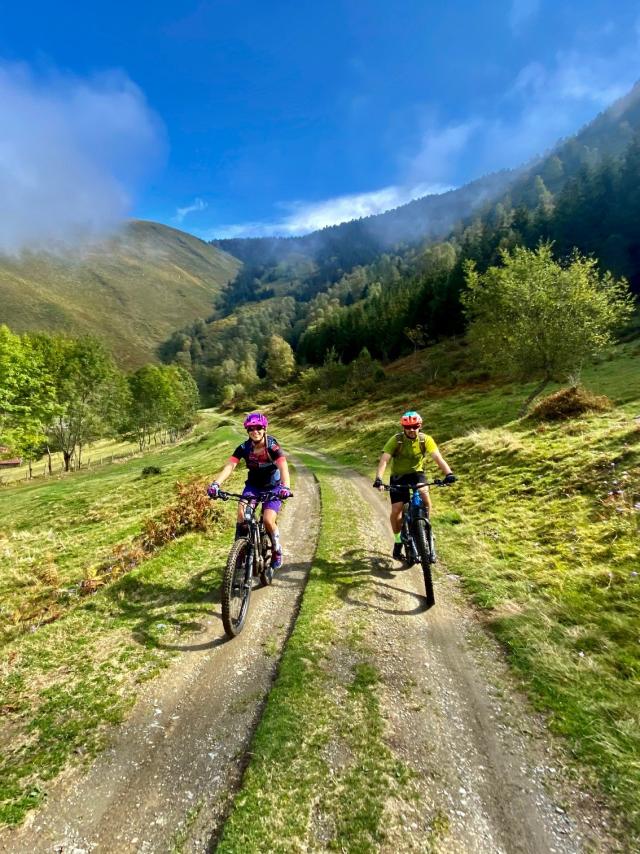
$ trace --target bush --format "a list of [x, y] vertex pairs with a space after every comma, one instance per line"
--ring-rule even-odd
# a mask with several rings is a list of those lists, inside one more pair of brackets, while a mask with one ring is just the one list
[[155, 465], [150, 465], [143, 468], [141, 473], [144, 477], [156, 475], [161, 475], [162, 471], [160, 467]]
[[147, 520], [144, 526], [140, 543], [145, 551], [151, 552], [174, 539], [191, 531], [198, 531], [203, 532], [208, 529], [213, 517], [221, 515], [219, 508], [214, 508], [206, 493], [206, 482], [198, 478], [188, 483], [176, 483], [177, 499], [176, 503], [166, 508], [158, 518]]
[[595, 395], [580, 385], [576, 385], [564, 388], [540, 400], [532, 409], [528, 417], [540, 421], [555, 421], [571, 419], [587, 413], [608, 411], [614, 404], [605, 396]]

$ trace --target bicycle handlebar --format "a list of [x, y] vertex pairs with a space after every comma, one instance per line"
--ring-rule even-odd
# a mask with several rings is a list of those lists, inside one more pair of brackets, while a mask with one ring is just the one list
[[[286, 500], [288, 499], [280, 498], [278, 494], [274, 492], [266, 492], [258, 496], [249, 496], [235, 493], [227, 492], [220, 490], [217, 497], [225, 502], [231, 499], [243, 500], [248, 501], [254, 498], [259, 502], [263, 502], [274, 500]], [[288, 497], [289, 498], [294, 497], [292, 492]]]
[[418, 491], [425, 486], [436, 486], [441, 487], [454, 485], [445, 483], [444, 480], [436, 479], [434, 481], [421, 483], [416, 485], [405, 485], [399, 484], [396, 488], [388, 484], [381, 484], [383, 491], [389, 491], [393, 488], [403, 489], [404, 488], [408, 488], [414, 491]]

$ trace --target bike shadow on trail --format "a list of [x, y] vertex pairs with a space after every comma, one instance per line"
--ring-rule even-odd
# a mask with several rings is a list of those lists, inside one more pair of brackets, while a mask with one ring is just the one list
[[[397, 616], [419, 615], [429, 609], [424, 596], [418, 594], [407, 586], [399, 586], [388, 583], [398, 575], [408, 570], [406, 566], [396, 568], [393, 559], [382, 552], [361, 548], [355, 548], [340, 554], [341, 561], [331, 561], [316, 557], [313, 563], [313, 573], [319, 574], [323, 580], [334, 585], [337, 590], [337, 594], [343, 601], [356, 607], [371, 609]], [[416, 601], [415, 607], [406, 609], [399, 606], [397, 592]], [[373, 590], [376, 601], [357, 593]]]
[[[178, 585], [131, 575], [124, 576], [105, 591], [110, 613], [130, 631], [133, 639], [139, 644], [148, 648], [177, 651], [205, 651], [223, 643], [225, 639], [217, 637], [211, 640], [180, 643], [179, 634], [198, 635], [211, 634], [211, 628], [204, 623], [212, 617], [220, 621], [220, 575], [209, 568], [192, 575], [185, 584]], [[163, 636], [168, 633], [170, 637], [165, 640]]]

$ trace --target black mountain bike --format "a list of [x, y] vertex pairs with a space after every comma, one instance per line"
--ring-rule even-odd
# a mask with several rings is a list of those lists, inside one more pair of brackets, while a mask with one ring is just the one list
[[257, 497], [248, 497], [219, 490], [218, 497], [224, 501], [235, 499], [245, 503], [244, 518], [246, 532], [234, 542], [229, 554], [223, 575], [221, 594], [222, 617], [225, 630], [229, 638], [237, 637], [243, 629], [247, 616], [254, 578], [258, 578], [261, 587], [271, 585], [274, 573], [272, 565], [272, 544], [263, 522], [262, 516], [258, 517], [257, 512], [258, 505], [278, 498], [276, 494], [271, 492], [264, 493]]
[[[427, 507], [423, 502], [419, 492], [420, 488], [427, 486], [436, 486], [440, 487], [446, 485], [443, 480], [436, 479], [432, 482], [408, 487], [412, 493], [409, 502], [405, 503], [403, 510], [401, 536], [407, 562], [410, 566], [416, 563], [421, 564], [424, 579], [427, 607], [432, 607], [435, 603], [432, 573], [432, 565], [435, 561], [435, 555], [432, 528]], [[385, 484], [384, 491], [389, 491], [391, 487]]]

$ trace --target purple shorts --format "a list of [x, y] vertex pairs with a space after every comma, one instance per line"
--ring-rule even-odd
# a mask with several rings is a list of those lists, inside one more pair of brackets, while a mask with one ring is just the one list
[[[242, 497], [253, 497], [258, 498], [263, 495], [267, 494], [278, 489], [278, 485], [265, 489], [260, 489], [254, 486], [247, 484], [246, 483], [242, 493]], [[271, 500], [263, 503], [263, 509], [269, 509], [274, 510], [277, 514], [280, 510], [282, 505], [282, 500]]]

